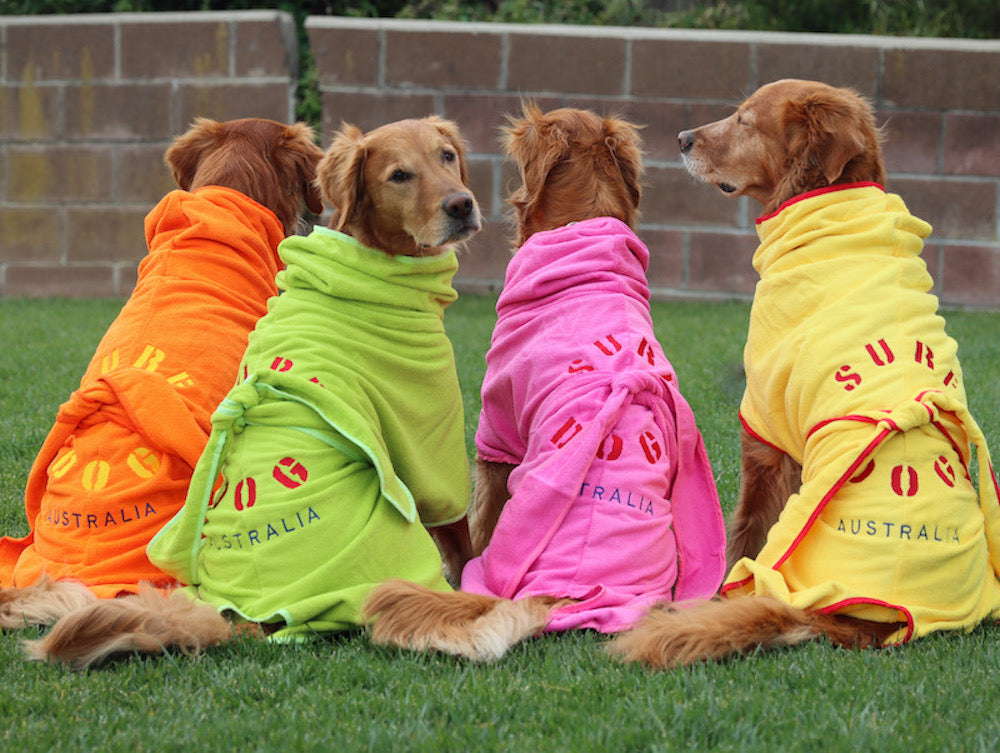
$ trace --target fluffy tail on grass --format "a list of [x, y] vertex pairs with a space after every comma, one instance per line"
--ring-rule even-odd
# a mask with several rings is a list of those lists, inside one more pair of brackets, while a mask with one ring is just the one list
[[532, 596], [515, 601], [464, 592], [438, 592], [410, 582], [395, 580], [381, 584], [372, 591], [363, 607], [363, 616], [368, 621], [374, 621], [371, 632], [372, 640], [377, 643], [415, 650], [431, 649], [481, 662], [497, 661], [518, 642], [541, 633], [547, 623], [552, 609], [562, 601], [551, 597]]
[[83, 584], [75, 581], [54, 581], [43, 575], [34, 585], [26, 587], [0, 589], [0, 630], [14, 630], [36, 625], [49, 626], [65, 615], [86, 605], [97, 601], [97, 597]]
[[234, 634], [232, 626], [213, 606], [193, 601], [179, 593], [164, 594], [152, 588], [143, 588], [140, 593], [115, 599], [97, 600], [70, 613], [58, 621], [49, 633], [37, 640], [24, 642], [26, 653], [35, 660], [63, 662], [78, 670], [97, 665], [116, 655], [137, 653], [158, 654], [174, 649], [191, 656], [232, 638]]
[[626, 661], [642, 663], [653, 668], [664, 669], [688, 665], [707, 660], [720, 660], [762, 648], [766, 649], [793, 645], [824, 636], [837, 646], [863, 648], [879, 644], [899, 628], [900, 623], [878, 623], [802, 610], [766, 595], [700, 602], [652, 612], [632, 629], [616, 637], [608, 646], [608, 650]]

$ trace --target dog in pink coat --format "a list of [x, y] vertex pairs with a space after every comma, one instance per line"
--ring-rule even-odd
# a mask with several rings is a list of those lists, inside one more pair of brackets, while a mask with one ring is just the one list
[[519, 165], [523, 184], [510, 198], [518, 219], [518, 248], [508, 267], [482, 388], [482, 410], [476, 438], [478, 461], [476, 492], [470, 516], [475, 556], [463, 570], [460, 592], [440, 593], [398, 580], [374, 589], [365, 608], [376, 642], [417, 649], [434, 649], [479, 660], [496, 660], [518, 641], [546, 630], [593, 629], [609, 634], [629, 628], [655, 604], [714, 596], [725, 573], [725, 532], [712, 471], [692, 411], [678, 389], [676, 374], [653, 333], [646, 276], [650, 252], [633, 231], [638, 218], [642, 164], [638, 129], [624, 121], [570, 108], [544, 113], [529, 104], [506, 130], [506, 151]]

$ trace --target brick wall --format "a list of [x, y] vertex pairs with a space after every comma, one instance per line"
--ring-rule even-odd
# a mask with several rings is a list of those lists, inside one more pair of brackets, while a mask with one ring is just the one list
[[934, 224], [935, 232], [925, 255], [944, 301], [955, 304], [1000, 307], [1000, 43], [845, 36], [635, 29], [429, 23], [312, 18], [307, 25], [320, 76], [326, 132], [344, 119], [364, 126], [434, 110], [459, 122], [472, 146], [475, 188], [494, 221], [484, 236], [473, 242], [460, 274], [467, 285], [495, 289], [506, 255], [509, 230], [501, 220], [504, 190], [514, 176], [497, 154], [497, 135], [505, 112], [517, 110], [520, 96], [533, 97], [544, 107], [570, 105], [619, 112], [644, 125], [648, 168], [641, 235], [652, 250], [650, 281], [662, 297], [750, 295], [756, 278], [749, 261], [757, 240], [753, 228], [758, 206], [747, 199], [730, 200], [688, 178], [679, 161], [676, 132], [723, 117], [756, 86], [786, 76], [813, 78], [855, 87], [875, 101], [881, 120], [888, 121], [888, 188], [901, 194], [913, 211]]
[[127, 296], [134, 285], [137, 265], [146, 252], [142, 218], [164, 193], [175, 187], [162, 159], [167, 145], [196, 115], [225, 119], [255, 115], [287, 122], [293, 115], [298, 59], [293, 20], [284, 13], [269, 12], [232, 13], [121, 14], [25, 17], [0, 17], [0, 294], [8, 296]]
[[[759, 84], [789, 75], [855, 87], [875, 101], [881, 120], [888, 122], [888, 186], [936, 228], [925, 254], [944, 302], [958, 305], [1000, 307], [1000, 41], [928, 40], [849, 36], [448, 23], [315, 17], [306, 22], [322, 93], [324, 145], [343, 119], [366, 129], [394, 119], [436, 113], [457, 120], [470, 144], [472, 184], [487, 214], [488, 228], [470, 243], [458, 279], [464, 289], [496, 290], [509, 252], [503, 200], [514, 173], [498, 154], [498, 128], [526, 95], [544, 107], [570, 105], [620, 112], [646, 126], [647, 178], [641, 233], [653, 252], [649, 278], [659, 297], [749, 297], [756, 277], [748, 261], [757, 240], [752, 227], [758, 206], [746, 199], [730, 200], [686, 177], [677, 155], [676, 132], [721, 117]], [[254, 85], [288, 90], [293, 64], [287, 16], [233, 13], [150, 16], [72, 17], [81, 27], [53, 26], [31, 19], [0, 22], [4, 45], [0, 103], [0, 148], [6, 166], [0, 179], [0, 282], [3, 295], [75, 292], [86, 264], [116, 270], [110, 288], [87, 293], [124, 293], [141, 250], [141, 236], [127, 223], [114, 232], [111, 218], [131, 212], [128, 222], [141, 228], [141, 214], [170, 186], [166, 173], [154, 166], [167, 142], [193, 115], [286, 117], [288, 110], [267, 109], [267, 97], [221, 94]], [[89, 76], [133, 109], [115, 120], [113, 104], [84, 105], [86, 86], [74, 93], [72, 60], [105, 60], [80, 40], [102, 27], [113, 28], [111, 60]], [[169, 88], [171, 111], [161, 119], [149, 114], [161, 101], [135, 102], [156, 84]], [[65, 177], [43, 192], [17, 159]], [[40, 55], [47, 34], [66, 38], [63, 55]], [[125, 40], [144, 34], [136, 56], [127, 55]], [[95, 212], [88, 227], [78, 221], [76, 204]], [[158, 180], [138, 181], [138, 154], [147, 160], [143, 174]], [[37, 227], [63, 231], [61, 246]], [[153, 138], [141, 133], [151, 119], [159, 129]], [[221, 70], [222, 48], [229, 50], [228, 68]], [[20, 106], [20, 115], [9, 114], [8, 101]], [[131, 84], [134, 96], [118, 91]]]

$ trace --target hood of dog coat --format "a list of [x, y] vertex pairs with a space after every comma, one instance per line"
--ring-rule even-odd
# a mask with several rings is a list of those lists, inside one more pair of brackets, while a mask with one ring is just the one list
[[444, 309], [458, 298], [451, 282], [458, 268], [457, 254], [452, 249], [436, 255], [423, 257], [395, 256], [364, 246], [351, 236], [325, 227], [316, 227], [309, 243], [301, 236], [288, 237], [279, 248], [279, 253], [287, 268], [278, 275], [277, 282], [280, 289], [309, 289], [344, 300], [362, 301], [372, 306], [398, 308], [443, 315]]

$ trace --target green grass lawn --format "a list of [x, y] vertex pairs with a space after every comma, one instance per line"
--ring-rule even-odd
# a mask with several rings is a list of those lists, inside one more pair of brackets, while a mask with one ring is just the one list
[[[78, 673], [22, 660], [16, 634], [0, 635], [0, 746], [7, 751], [213, 751], [217, 750], [466, 751], [592, 751], [725, 750], [796, 751], [987, 751], [1000, 749], [1000, 627], [990, 624], [967, 635], [934, 636], [900, 649], [849, 653], [822, 644], [663, 673], [618, 664], [601, 651], [605, 638], [589, 633], [544, 637], [518, 646], [500, 665], [482, 666], [442, 656], [404, 653], [372, 646], [361, 633], [304, 646], [276, 646], [245, 639], [193, 660], [181, 657], [124, 660], [99, 671]], [[14, 535], [26, 532], [21, 493], [28, 470], [59, 405], [76, 385], [99, 338], [120, 307], [117, 302], [0, 300], [0, 530]], [[737, 405], [743, 387], [740, 360], [748, 314], [747, 304], [654, 304], [655, 326], [704, 434], [726, 511], [732, 508], [738, 483]], [[950, 333], [959, 341], [971, 406], [997, 455], [1000, 451], [1000, 313], [949, 312]], [[478, 390], [494, 316], [492, 299], [465, 297], [450, 309], [447, 320], [465, 393], [469, 449], [479, 409]]]

